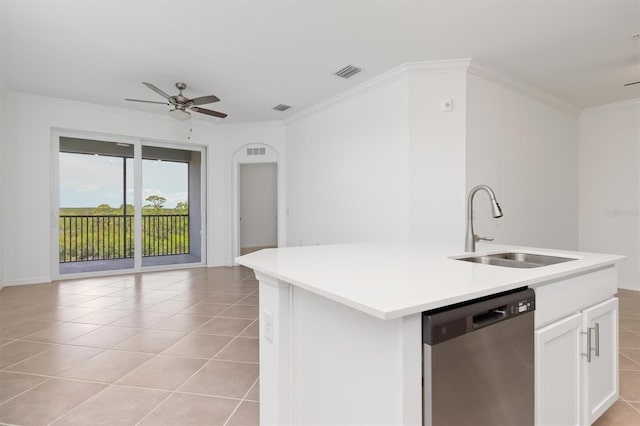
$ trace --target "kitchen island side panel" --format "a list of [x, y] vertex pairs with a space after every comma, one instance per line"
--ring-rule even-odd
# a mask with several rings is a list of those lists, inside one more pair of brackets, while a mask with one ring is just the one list
[[419, 424], [421, 420], [421, 347], [420, 322], [407, 319], [385, 320], [378, 319], [302, 289], [293, 287], [292, 322], [292, 416], [293, 424], [394, 425]]
[[359, 425], [420, 425], [422, 420], [421, 396], [421, 323], [418, 314], [394, 320], [381, 320], [302, 289], [261, 274], [257, 274], [260, 284], [260, 297], [261, 425], [285, 424], [296, 425], [323, 424]]

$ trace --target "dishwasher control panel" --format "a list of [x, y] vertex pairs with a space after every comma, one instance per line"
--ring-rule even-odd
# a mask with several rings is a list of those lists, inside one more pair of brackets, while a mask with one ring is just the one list
[[526, 314], [535, 310], [535, 294], [532, 289], [524, 288], [485, 297], [429, 311], [423, 313], [423, 343], [431, 345], [446, 341], [519, 315]]
[[520, 313], [526, 312], [533, 309], [534, 302], [532, 301], [524, 300], [526, 301], [522, 301], [518, 302], [517, 307], [516, 305], [512, 305], [511, 314]]

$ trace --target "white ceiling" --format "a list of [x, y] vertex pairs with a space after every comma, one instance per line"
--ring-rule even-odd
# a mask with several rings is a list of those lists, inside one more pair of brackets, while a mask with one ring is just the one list
[[[190, 86], [184, 94], [193, 97], [216, 93], [223, 101], [207, 106], [230, 114], [226, 121], [243, 122], [282, 119], [405, 62], [471, 57], [488, 67], [511, 76], [580, 108], [640, 97], [640, 85], [623, 88], [623, 84], [640, 79], [640, 41], [631, 37], [640, 31], [640, 0], [286, 0], [0, 0], [0, 74], [6, 87], [18, 91], [152, 112], [164, 112], [167, 106], [124, 102], [123, 98], [162, 100], [139, 82], [148, 81], [173, 95], [175, 81], [184, 81]], [[366, 71], [346, 81], [331, 74], [349, 63], [360, 66]], [[270, 109], [281, 102], [295, 107], [284, 113]]]

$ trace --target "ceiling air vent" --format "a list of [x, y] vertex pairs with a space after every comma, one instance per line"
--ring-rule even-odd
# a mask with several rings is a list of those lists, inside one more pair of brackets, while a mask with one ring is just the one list
[[291, 108], [291, 106], [283, 104], [280, 104], [276, 106], [272, 109], [279, 111], [285, 111]]
[[349, 78], [358, 73], [362, 71], [362, 69], [354, 66], [352, 65], [347, 65], [347, 66], [336, 72], [335, 73], [336, 76], [344, 78]]

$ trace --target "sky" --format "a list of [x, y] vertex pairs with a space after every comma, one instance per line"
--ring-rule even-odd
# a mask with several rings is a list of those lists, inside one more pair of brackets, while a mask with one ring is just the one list
[[[118, 207], [123, 204], [123, 158], [69, 153], [60, 153], [60, 208], [85, 207], [95, 207], [101, 204], [108, 204], [112, 207]], [[167, 199], [164, 207], [173, 208], [179, 202], [188, 202], [188, 165], [184, 163], [152, 160], [143, 160], [142, 181], [144, 199], [151, 195], [159, 195]], [[127, 204], [133, 204], [133, 159], [127, 159]], [[143, 205], [149, 203], [144, 200]]]

